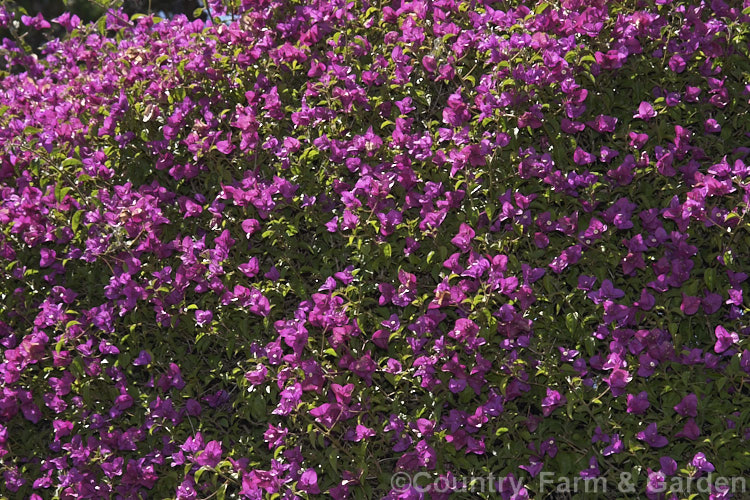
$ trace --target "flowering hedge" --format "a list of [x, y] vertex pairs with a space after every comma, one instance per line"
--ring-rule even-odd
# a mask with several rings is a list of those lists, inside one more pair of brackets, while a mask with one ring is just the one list
[[[0, 85], [0, 342], [0, 494], [14, 498], [313, 498], [414, 498], [451, 496], [440, 484], [466, 488], [457, 478], [495, 476], [500, 494], [466, 493], [489, 498], [542, 498], [542, 472], [561, 477], [602, 478], [614, 489], [624, 472], [632, 475], [637, 493], [650, 498], [683, 498], [668, 491], [675, 478], [740, 475], [750, 470], [750, 326], [748, 322], [749, 196], [750, 2], [564, 0], [543, 2], [448, 0], [388, 2], [309, 0], [244, 0], [234, 6], [208, 2], [216, 22], [133, 17], [112, 10], [98, 23], [86, 26], [69, 14], [50, 21], [2, 8], [0, 23], [15, 33], [63, 26], [69, 35], [48, 42], [38, 57], [7, 38], [0, 53], [4, 72]], [[398, 471], [423, 479], [409, 488], [394, 488], [391, 479]], [[711, 498], [738, 497], [727, 485], [715, 484]]]

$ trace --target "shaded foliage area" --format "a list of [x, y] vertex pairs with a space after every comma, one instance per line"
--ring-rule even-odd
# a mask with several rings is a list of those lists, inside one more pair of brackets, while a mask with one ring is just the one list
[[[67, 12], [78, 17], [85, 23], [93, 22], [99, 19], [108, 9], [119, 5], [124, 13], [130, 16], [135, 14], [152, 13], [168, 17], [180, 14], [193, 18], [197, 10], [203, 8], [203, 3], [198, 0], [125, 0], [114, 3], [110, 0], [14, 0], [5, 2], [7, 9], [33, 17], [39, 14], [47, 20], [54, 19]], [[48, 31], [32, 30], [27, 30], [19, 26], [18, 32], [30, 48], [37, 50], [49, 40], [63, 36], [65, 32], [59, 25]], [[13, 35], [8, 29], [1, 29], [0, 38], [7, 38]], [[199, 16], [205, 17], [204, 13]]]

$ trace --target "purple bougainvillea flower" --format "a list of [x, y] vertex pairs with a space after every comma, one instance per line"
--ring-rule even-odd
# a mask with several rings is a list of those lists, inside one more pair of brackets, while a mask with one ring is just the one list
[[363, 425], [358, 424], [354, 430], [350, 430], [351, 436], [349, 433], [345, 434], [345, 439], [355, 442], [359, 442], [375, 436], [376, 434], [374, 430]]
[[589, 458], [589, 467], [581, 471], [579, 475], [584, 478], [595, 478], [600, 476], [601, 472], [598, 466], [598, 461], [595, 455]]
[[183, 196], [180, 200], [180, 206], [184, 212], [184, 218], [194, 217], [200, 215], [203, 211], [203, 207], [191, 199]]
[[268, 445], [268, 450], [273, 449], [284, 444], [286, 438], [289, 432], [287, 428], [279, 426], [274, 426], [273, 424], [269, 424], [266, 430], [263, 435], [264, 440]]
[[280, 400], [278, 406], [271, 413], [275, 415], [282, 415], [282, 416], [291, 414], [297, 407], [301, 400], [302, 392], [302, 387], [300, 383], [295, 383], [290, 386], [285, 388], [280, 394]]
[[641, 149], [645, 145], [649, 138], [649, 137], [646, 133], [629, 132], [628, 136], [630, 140], [630, 146], [637, 149]]
[[372, 338], [373, 343], [377, 346], [382, 349], [388, 349], [388, 343], [391, 333], [383, 329], [379, 329], [373, 333]]
[[411, 237], [406, 237], [406, 244], [404, 248], [404, 254], [407, 256], [411, 255], [419, 249], [422, 245], [417, 240]]
[[51, 266], [54, 262], [56, 257], [56, 251], [49, 249], [40, 249], [41, 257], [39, 265], [42, 269], [43, 268]]
[[599, 157], [601, 161], [605, 163], [609, 163], [615, 159], [620, 154], [617, 150], [610, 148], [606, 146], [601, 146], [600, 153]]
[[660, 463], [662, 472], [667, 476], [672, 476], [676, 474], [678, 466], [677, 462], [669, 456], [664, 456], [660, 458]]
[[429, 445], [427, 441], [423, 439], [418, 442], [415, 448], [416, 452], [418, 456], [419, 465], [429, 470], [434, 470], [436, 465], [437, 459], [436, 453], [434, 448]]
[[518, 467], [528, 472], [531, 478], [535, 478], [542, 470], [544, 466], [544, 462], [532, 462], [527, 465], [521, 465]]
[[635, 414], [643, 414], [650, 406], [648, 399], [648, 394], [645, 390], [636, 395], [628, 394], [627, 399], [627, 412]]
[[25, 401], [21, 406], [21, 411], [25, 419], [31, 422], [31, 423], [36, 424], [42, 419], [42, 414], [41, 410], [38, 405], [30, 401]]
[[715, 469], [713, 464], [707, 460], [705, 454], [702, 452], [697, 452], [693, 458], [690, 463], [690, 465], [696, 468], [699, 473], [705, 472], [712, 473]]
[[560, 274], [570, 265], [577, 263], [581, 259], [583, 249], [582, 245], [574, 245], [567, 248], [557, 257], [553, 259], [549, 266], [555, 273]]
[[567, 400], [564, 395], [557, 391], [547, 388], [547, 392], [546, 396], [542, 400], [542, 411], [544, 416], [548, 416], [556, 409], [566, 404]]
[[422, 64], [425, 69], [428, 73], [433, 73], [437, 70], [437, 66], [436, 59], [432, 56], [427, 55], [422, 58]]
[[334, 218], [330, 220], [324, 224], [329, 233], [334, 233], [338, 232], [339, 228], [339, 219], [338, 217], [334, 217]]
[[475, 236], [475, 231], [468, 225], [464, 223], [461, 223], [460, 228], [458, 234], [451, 239], [451, 243], [452, 243], [461, 250], [462, 254], [466, 252], [470, 249], [472, 240]]
[[593, 444], [597, 442], [601, 442], [608, 443], [610, 442], [610, 438], [609, 435], [605, 434], [602, 430], [600, 426], [597, 426], [594, 431], [594, 435], [592, 436], [591, 443]]
[[645, 121], [648, 121], [656, 116], [656, 113], [652, 105], [648, 102], [642, 101], [638, 108], [638, 112], [632, 117], [641, 119]]
[[611, 70], [621, 68], [627, 57], [627, 51], [613, 50], [608, 51], [607, 53], [595, 52], [594, 56], [596, 63], [600, 65], [602, 69]]
[[573, 155], [573, 159], [576, 164], [581, 165], [585, 165], [590, 164], [596, 161], [596, 157], [592, 154], [585, 151], [579, 147], [577, 147]]
[[316, 471], [313, 469], [306, 469], [301, 475], [299, 480], [297, 484], [297, 487], [299, 490], [308, 494], [319, 494], [320, 490], [318, 484], [318, 477]]
[[732, 289], [727, 290], [729, 297], [725, 302], [727, 304], [732, 304], [736, 306], [741, 306], [743, 302], [743, 293], [742, 289], [730, 288]]
[[253, 385], [258, 385], [264, 382], [267, 376], [268, 370], [265, 365], [260, 364], [257, 365], [255, 370], [251, 370], [245, 374], [245, 378]]
[[389, 358], [387, 361], [386, 366], [384, 370], [388, 373], [393, 374], [398, 374], [403, 371], [403, 367], [401, 363], [393, 358]]
[[183, 500], [193, 500], [197, 498], [197, 492], [195, 489], [195, 481], [192, 477], [188, 477], [182, 481], [177, 489], [176, 493], [178, 499]]
[[221, 460], [222, 452], [221, 442], [217, 441], [209, 441], [206, 445], [202, 452], [196, 457], [195, 462], [198, 466], [212, 467], [216, 467]]
[[686, 63], [683, 57], [677, 54], [675, 54], [669, 59], [668, 64], [669, 68], [676, 73], [682, 73], [686, 67]]
[[674, 408], [677, 413], [683, 416], [697, 417], [697, 397], [693, 392], [683, 398]]
[[618, 121], [616, 117], [600, 114], [592, 121], [585, 123], [590, 127], [596, 131], [600, 133], [611, 133], [615, 131], [616, 125]]
[[398, 277], [400, 285], [392, 299], [393, 304], [400, 307], [405, 307], [412, 303], [416, 298], [417, 279], [416, 275], [407, 272], [403, 270], [399, 270]]
[[325, 403], [309, 411], [310, 413], [316, 420], [327, 428], [331, 428], [338, 420], [342, 413], [342, 409], [340, 405], [336, 404]]
[[81, 19], [76, 15], [69, 12], [65, 12], [56, 18], [52, 19], [52, 21], [57, 23], [64, 27], [67, 31], [71, 31], [79, 27], [81, 23]]
[[347, 500], [350, 496], [350, 489], [348, 483], [350, 482], [346, 479], [345, 481], [335, 486], [330, 488], [328, 492], [332, 499], [337, 500]]
[[567, 134], [574, 134], [583, 131], [585, 128], [585, 124], [580, 122], [572, 121], [566, 117], [561, 120], [561, 130]]
[[625, 294], [623, 290], [615, 288], [612, 282], [607, 279], [602, 282], [602, 285], [599, 290], [590, 292], [586, 295], [596, 304], [600, 304], [607, 300], [623, 298]]
[[655, 299], [653, 295], [651, 295], [646, 288], [642, 289], [640, 297], [638, 301], [634, 303], [634, 306], [638, 307], [643, 310], [651, 310], [655, 304]]
[[624, 393], [625, 389], [624, 389], [632, 379], [632, 375], [626, 370], [619, 368], [615, 368], [609, 376], [603, 379], [611, 388], [613, 395], [618, 396]]
[[537, 232], [534, 236], [534, 241], [535, 245], [539, 248], [546, 248], [549, 244], [549, 238], [543, 233]]
[[576, 356], [580, 354], [578, 350], [563, 348], [565, 347], [557, 347], [560, 352], [560, 357], [562, 362], [573, 362]]
[[248, 238], [253, 234], [260, 229], [260, 222], [256, 219], [245, 219], [241, 224], [242, 229]]
[[610, 300], [603, 301], [604, 313], [602, 320], [604, 324], [609, 324], [614, 322], [619, 326], [627, 325], [632, 316], [633, 310], [627, 306], [621, 304], [617, 304]]
[[247, 263], [239, 264], [238, 268], [244, 275], [250, 278], [255, 277], [259, 273], [260, 269], [259, 265], [259, 261], [257, 257], [251, 257]]
[[699, 101], [699, 96], [703, 90], [699, 87], [689, 86], [686, 86], [684, 95], [687, 102], [694, 103]]
[[578, 276], [578, 288], [585, 291], [591, 291], [596, 282], [596, 277], [583, 275]]
[[482, 438], [468, 437], [467, 440], [466, 454], [472, 453], [478, 455], [484, 455], [486, 449], [484, 439]]
[[308, 340], [308, 331], [304, 326], [302, 322], [294, 320], [286, 321], [280, 320], [274, 323], [274, 327], [287, 346], [292, 348], [296, 355], [300, 355], [307, 344]]
[[41, 12], [32, 17], [25, 15], [21, 15], [21, 21], [24, 25], [38, 30], [50, 28], [51, 26], [49, 22], [45, 20]]
[[649, 468], [647, 470], [646, 496], [650, 500], [656, 500], [663, 497], [663, 492], [667, 489], [666, 478], [664, 473], [660, 471], [656, 472]]
[[191, 398], [186, 401], [185, 407], [187, 414], [191, 416], [199, 416], [202, 412], [202, 408], [200, 404], [197, 400]]
[[637, 374], [642, 377], [650, 377], [654, 372], [659, 363], [658, 361], [652, 357], [647, 353], [642, 353], [639, 357], [639, 368]]
[[747, 273], [741, 272], [735, 272], [727, 268], [726, 272], [727, 276], [732, 287], [735, 287], [739, 288], [741, 283], [747, 280], [749, 276]]
[[448, 97], [447, 102], [448, 106], [443, 109], [443, 122], [457, 128], [470, 118], [470, 115], [467, 104], [464, 102], [459, 88], [459, 91], [452, 94]]
[[682, 430], [675, 434], [675, 438], [683, 438], [694, 441], [699, 438], [700, 434], [700, 430], [693, 418], [689, 418], [684, 425]]
[[720, 294], [707, 292], [701, 302], [704, 312], [708, 315], [713, 314], [718, 311], [721, 307], [722, 302], [722, 298]]
[[704, 131], [706, 134], [717, 133], [721, 133], [721, 126], [714, 118], [708, 118], [704, 123]]
[[347, 405], [351, 402], [351, 398], [354, 390], [354, 384], [347, 384], [343, 386], [336, 384], [331, 384], [332, 393], [333, 392], [337, 402], [342, 405]]
[[670, 107], [674, 107], [678, 105], [681, 101], [681, 97], [679, 93], [677, 92], [670, 92], [666, 95], [665, 100], [666, 104]]
[[739, 341], [739, 335], [735, 332], [729, 332], [727, 329], [720, 325], [717, 325], [715, 329], [716, 342], [714, 346], [714, 351], [719, 354], [723, 353]]
[[3, 472], [3, 478], [7, 489], [12, 492], [17, 492], [21, 487], [27, 483], [26, 479], [19, 473], [17, 467], [10, 467]]
[[432, 435], [435, 427], [435, 423], [428, 419], [420, 418], [415, 422], [414, 427], [421, 436], [428, 436]]
[[268, 271], [264, 274], [264, 277], [272, 281], [278, 281], [281, 275], [277, 267], [273, 265], [272, 265]]
[[150, 354], [146, 351], [142, 350], [136, 358], [132, 362], [133, 365], [138, 366], [143, 366], [147, 365], [151, 362], [151, 358]]
[[216, 143], [217, 150], [226, 155], [228, 155], [236, 148], [231, 142], [231, 132], [225, 140], [221, 140]]
[[380, 232], [383, 236], [387, 236], [393, 233], [395, 229], [403, 220], [403, 216], [401, 212], [396, 210], [392, 210], [386, 213], [381, 212], [376, 215], [381, 224], [380, 228]]
[[167, 372], [161, 375], [157, 385], [165, 392], [171, 388], [175, 388], [178, 390], [182, 390], [186, 384], [182, 377], [180, 367], [175, 363], [170, 363]]
[[645, 430], [637, 433], [636, 435], [637, 439], [643, 441], [653, 448], [660, 448], [666, 446], [668, 442], [667, 438], [658, 434], [657, 427], [657, 423], [652, 423], [647, 426]]
[[620, 437], [621, 436], [617, 433], [612, 436], [610, 445], [606, 447], [602, 450], [602, 456], [609, 456], [615, 454], [621, 453], [624, 449], [624, 444]]
[[384, 327], [388, 328], [391, 332], [395, 332], [401, 327], [401, 323], [397, 314], [393, 313], [388, 319], [382, 321], [381, 324]]
[[199, 326], [203, 326], [211, 322], [213, 318], [213, 312], [206, 310], [196, 310], [195, 313], [196, 322]]
[[684, 293], [682, 295], [682, 302], [680, 308], [683, 313], [687, 315], [691, 315], [695, 314], [698, 310], [701, 304], [701, 299], [697, 297], [690, 296]]

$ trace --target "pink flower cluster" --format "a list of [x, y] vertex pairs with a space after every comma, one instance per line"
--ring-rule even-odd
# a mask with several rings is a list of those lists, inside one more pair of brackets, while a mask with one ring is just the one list
[[[674, 477], [715, 472], [725, 478], [746, 472], [750, 367], [748, 310], [750, 166], [746, 119], [750, 106], [750, 2], [676, 0], [519, 2], [408, 0], [372, 4], [367, 0], [244, 0], [209, 3], [215, 21], [126, 16], [113, 9], [97, 24], [85, 25], [69, 13], [50, 21], [0, 7], [0, 25], [45, 31], [56, 23], [69, 32], [32, 55], [17, 38], [4, 40], [0, 58], [0, 345], [0, 495], [35, 498], [237, 497], [242, 498], [450, 498], [435, 486], [456, 477], [492, 472], [504, 500], [542, 496], [532, 479], [543, 472], [613, 481], [636, 463], [651, 473], [638, 484], [647, 499], [678, 498], [659, 486]], [[436, 483], [396, 489], [389, 481], [395, 472], [427, 472]], [[731, 498], [732, 490], [715, 486], [710, 498]]]

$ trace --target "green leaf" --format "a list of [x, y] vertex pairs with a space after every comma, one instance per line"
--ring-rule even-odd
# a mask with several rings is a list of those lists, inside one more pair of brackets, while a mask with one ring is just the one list
[[538, 4], [535, 9], [534, 11], [537, 15], [542, 13], [549, 8], [549, 3], [545, 2], [541, 2], [543, 3]]
[[704, 272], [704, 280], [706, 285], [710, 290], [714, 291], [714, 285], [716, 277], [716, 270], [712, 268], [707, 268]]
[[70, 166], [75, 166], [82, 165], [82, 161], [76, 158], [67, 158], [61, 163], [61, 167], [66, 168]]
[[83, 214], [84, 210], [79, 210], [74, 213], [74, 214], [71, 220], [71, 228], [74, 233], [76, 232], [80, 224], [80, 221]]
[[577, 313], [572, 312], [567, 314], [565, 320], [566, 322], [566, 326], [571, 333], [575, 333], [578, 324]]
[[217, 498], [217, 500], [224, 500], [225, 498], [226, 493], [228, 485], [228, 483], [224, 482], [219, 488], [216, 494]]
[[207, 469], [205, 466], [204, 467], [200, 467], [194, 474], [194, 479], [196, 483], [197, 484], [200, 480], [200, 479], [203, 474]]
[[383, 252], [386, 258], [391, 258], [392, 254], [392, 249], [390, 244], [389, 243], [385, 243], [383, 246]]

